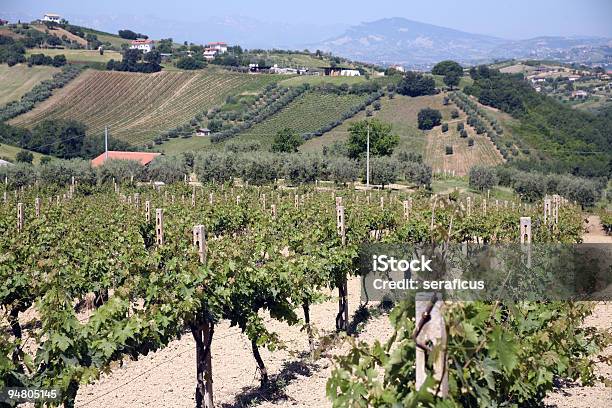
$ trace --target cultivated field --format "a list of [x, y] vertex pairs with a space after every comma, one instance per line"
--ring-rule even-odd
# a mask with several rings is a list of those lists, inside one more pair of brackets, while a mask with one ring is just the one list
[[26, 56], [29, 56], [33, 54], [44, 54], [53, 57], [57, 55], [64, 55], [69, 62], [78, 63], [88, 63], [95, 62], [106, 63], [112, 59], [118, 61], [122, 61], [122, 55], [120, 52], [107, 50], [101, 56], [98, 50], [72, 49], [45, 49], [35, 48], [26, 50]]
[[274, 80], [274, 76], [237, 74], [218, 70], [208, 70], [196, 73], [180, 72], [162, 72], [154, 74], [96, 71], [91, 70], [83, 73], [75, 80], [31, 111], [12, 120], [11, 124], [32, 127], [44, 120], [57, 118], [74, 119], [84, 122], [92, 134], [101, 134], [105, 126], [109, 126], [112, 136], [135, 145], [140, 145], [150, 142], [161, 132], [189, 122], [198, 113], [205, 112], [212, 107], [223, 102], [227, 96], [250, 90], [258, 90]]
[[[494, 166], [503, 163], [503, 158], [492, 142], [484, 134], [478, 135], [471, 128], [466, 127], [468, 134], [467, 138], [460, 138], [459, 133], [456, 129], [456, 124], [458, 120], [449, 123], [449, 129], [446, 133], [442, 133], [440, 125], [427, 133], [427, 142], [424, 152], [424, 158], [425, 162], [432, 166], [434, 173], [445, 172], [454, 172], [455, 175], [467, 175], [471, 167], [475, 165], [481, 165]], [[453, 146], [453, 154], [449, 155], [446, 154], [446, 146]], [[471, 138], [474, 139], [474, 146], [468, 147], [468, 138]]]
[[235, 140], [271, 140], [276, 134], [280, 130], [284, 128], [290, 128], [301, 134], [315, 131], [327, 124], [336, 120], [340, 120], [342, 114], [365, 100], [366, 95], [358, 95], [352, 94], [342, 95], [338, 95], [330, 93], [314, 92], [308, 92], [292, 102], [279, 112], [263, 122], [254, 126], [246, 132], [237, 136]]
[[50, 79], [54, 73], [59, 72], [58, 68], [46, 66], [37, 66], [29, 67], [24, 64], [18, 64], [12, 67], [5, 64], [0, 64], [0, 105], [4, 105], [8, 102], [17, 100], [39, 83], [44, 80]]

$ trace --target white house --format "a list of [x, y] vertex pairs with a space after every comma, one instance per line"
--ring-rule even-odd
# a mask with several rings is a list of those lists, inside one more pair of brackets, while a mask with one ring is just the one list
[[405, 72], [405, 68], [403, 66], [399, 65], [393, 65], [389, 68], [391, 68], [399, 72], [403, 73]]
[[206, 44], [203, 55], [205, 59], [210, 60], [214, 59], [217, 54], [221, 54], [227, 52], [228, 47], [226, 43], [222, 42], [212, 42], [214, 43], [210, 43]]
[[196, 135], [199, 136], [210, 136], [211, 132], [208, 128], [198, 128], [196, 132]]
[[60, 22], [62, 19], [62, 17], [60, 15], [52, 13], [45, 13], [42, 19], [43, 22], [47, 22], [60, 23]]
[[154, 47], [154, 41], [149, 39], [135, 39], [137, 40], [132, 40], [130, 45], [130, 49], [138, 49], [143, 51], [143, 53], [147, 53], [151, 51]]
[[340, 72], [340, 76], [353, 77], [359, 76], [361, 75], [359, 71], [360, 70], [350, 69], [342, 69]]

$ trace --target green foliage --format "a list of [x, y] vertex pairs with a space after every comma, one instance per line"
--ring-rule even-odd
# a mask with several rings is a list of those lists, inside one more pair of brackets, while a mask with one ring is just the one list
[[492, 188], [496, 185], [498, 181], [495, 169], [490, 167], [480, 166], [473, 166], [469, 172], [469, 187], [482, 191], [487, 190]]
[[580, 378], [587, 384], [593, 381], [594, 364], [589, 356], [608, 342], [603, 336], [581, 327], [582, 320], [591, 313], [591, 305], [569, 302], [536, 303], [522, 302], [507, 307], [498, 303], [471, 302], [450, 304], [444, 312], [449, 337], [448, 342], [449, 397], [443, 400], [435, 397], [425, 388], [436, 388], [436, 380], [430, 376], [421, 389], [415, 389], [415, 343], [412, 337], [415, 328], [414, 302], [408, 300], [399, 304], [389, 316], [395, 331], [385, 343], [377, 341], [371, 345], [353, 342], [348, 355], [336, 358], [336, 363], [326, 389], [334, 407], [357, 406], [380, 407], [406, 406], [445, 407], [485, 406], [539, 406], [547, 391], [553, 389], [553, 380], [556, 376], [575, 379]]
[[435, 94], [435, 81], [432, 77], [427, 77], [419, 73], [409, 71], [404, 76], [396, 88], [396, 92], [400, 94], [413, 97], [427, 95], [431, 95]]
[[441, 129], [443, 133], [446, 133], [447, 132], [449, 128], [448, 123], [443, 123]]
[[34, 158], [33, 154], [29, 151], [25, 150], [21, 150], [16, 154], [15, 158], [16, 162], [32, 164]]
[[182, 57], [175, 63], [176, 67], [180, 69], [191, 70], [195, 70], [204, 68], [206, 66], [206, 62], [200, 59], [195, 58], [190, 56]]
[[369, 133], [370, 147], [370, 154], [373, 156], [388, 156], [392, 154], [394, 149], [399, 143], [399, 136], [392, 134], [392, 126], [378, 119], [369, 119], [353, 123], [349, 128], [350, 135], [348, 142], [348, 149], [349, 157], [354, 158], [362, 158], [366, 152], [368, 135]]
[[394, 183], [399, 178], [400, 164], [395, 158], [389, 157], [375, 157], [370, 159], [370, 167], [371, 183], [378, 185], [382, 185], [383, 188], [388, 185]]
[[359, 163], [355, 160], [344, 157], [336, 157], [328, 161], [327, 168], [329, 172], [331, 180], [340, 185], [345, 185], [358, 179], [361, 172], [360, 170]]
[[419, 111], [417, 119], [418, 119], [418, 128], [422, 130], [427, 130], [434, 129], [432, 128], [441, 124], [442, 115], [438, 110], [430, 108], [424, 108]]
[[297, 132], [289, 128], [284, 128], [286, 129], [279, 130], [274, 138], [271, 148], [271, 152], [282, 153], [290, 153], [297, 152], [300, 145], [303, 144], [304, 140], [303, 138], [299, 136]]
[[432, 68], [432, 74], [444, 76], [450, 74], [454, 74], [458, 76], [463, 76], [463, 70], [462, 66], [458, 63], [454, 61], [450, 60], [446, 60], [438, 63]]

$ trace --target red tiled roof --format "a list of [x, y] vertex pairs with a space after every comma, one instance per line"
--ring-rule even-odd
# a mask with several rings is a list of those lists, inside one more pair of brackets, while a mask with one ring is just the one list
[[131, 43], [133, 45], [144, 44], [148, 44], [153, 43], [153, 40], [147, 39], [135, 39], [137, 40], [132, 40]]
[[[108, 151], [108, 160], [132, 160], [139, 161], [141, 165], [146, 165], [152, 161], [156, 157], [161, 155], [161, 153], [135, 152], [115, 151]], [[97, 167], [101, 165], [105, 162], [106, 158], [106, 153], [102, 153], [97, 157], [91, 160], [92, 167]]]
[[222, 45], [226, 46], [228, 44], [224, 42], [211, 42], [213, 43], [209, 43], [206, 45], [211, 46], [218, 45]]

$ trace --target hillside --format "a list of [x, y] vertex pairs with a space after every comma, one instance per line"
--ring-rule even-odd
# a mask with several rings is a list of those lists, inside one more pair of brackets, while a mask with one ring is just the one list
[[182, 72], [162, 72], [154, 74], [145, 74], [89, 70], [31, 111], [10, 121], [14, 125], [32, 127], [44, 120], [58, 118], [75, 119], [87, 124], [90, 135], [102, 134], [105, 126], [109, 126], [113, 137], [135, 145], [142, 145], [150, 142], [163, 131], [189, 122], [196, 114], [201, 113], [224, 101], [227, 96], [245, 91], [256, 91], [274, 81], [274, 77], [266, 75], [250, 75], [231, 73], [220, 70], [206, 70], [198, 73]]
[[266, 120], [254, 126], [247, 131], [236, 136], [235, 140], [261, 140], [266, 144], [271, 141], [279, 130], [290, 128], [301, 134], [316, 132], [320, 128], [332, 122], [341, 120], [343, 114], [366, 100], [367, 95], [349, 94], [339, 94], [316, 91], [309, 91], [289, 104], [278, 112]]
[[[423, 155], [424, 161], [431, 166], [435, 172], [454, 171], [458, 175], [466, 175], [471, 166], [478, 164], [491, 165], [501, 164], [503, 160], [491, 141], [483, 135], [476, 135], [472, 128], [466, 127], [469, 137], [475, 140], [474, 147], [467, 147], [467, 139], [459, 137], [456, 127], [456, 122], [465, 122], [466, 116], [462, 111], [458, 119], [451, 119], [450, 114], [451, 110], [456, 109], [454, 105], [443, 105], [443, 94], [431, 96], [423, 96], [414, 98], [397, 95], [392, 99], [386, 97], [381, 99], [381, 110], [374, 113], [374, 117], [392, 125], [392, 131], [400, 137], [400, 144], [398, 150], [410, 151]], [[338, 141], [348, 140], [350, 125], [356, 121], [365, 119], [366, 115], [362, 112], [331, 131], [318, 138], [307, 141], [299, 150], [304, 151], [321, 151], [324, 146], [329, 146]], [[417, 129], [417, 116], [419, 111], [427, 107], [438, 109], [443, 114], [443, 122], [449, 123], [449, 129], [448, 133], [442, 133], [440, 126], [426, 132]], [[445, 150], [446, 145], [452, 145], [454, 149], [453, 155], [446, 155]]]
[[[17, 154], [18, 153], [23, 150], [28, 150], [14, 146], [3, 143], [0, 143], [0, 159], [7, 159], [12, 162], [14, 161]], [[31, 152], [34, 158], [33, 163], [35, 164], [39, 164], [42, 157], [45, 157], [45, 155], [32, 151]]]
[[112, 59], [121, 61], [123, 55], [119, 52], [110, 50], [105, 50], [103, 55], [100, 54], [98, 50], [72, 49], [49, 49], [34, 48], [26, 50], [26, 56], [29, 56], [33, 54], [43, 54], [52, 57], [59, 55], [64, 55], [69, 63], [82, 64], [94, 63], [96, 62], [105, 64]]
[[54, 73], [59, 72], [59, 69], [49, 66], [37, 66], [29, 67], [25, 64], [18, 64], [12, 67], [5, 64], [0, 64], [0, 107], [8, 102], [17, 100], [39, 83], [44, 80], [50, 79]]

